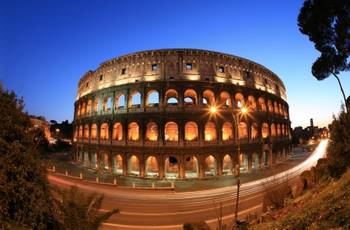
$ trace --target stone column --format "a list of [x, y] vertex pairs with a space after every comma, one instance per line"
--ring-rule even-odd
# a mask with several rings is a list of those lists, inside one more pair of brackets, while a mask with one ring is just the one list
[[123, 157], [123, 174], [124, 176], [128, 176], [128, 157], [126, 153]]
[[145, 178], [145, 160], [143, 154], [139, 156], [139, 164], [140, 174], [139, 174], [141, 178]]
[[183, 156], [179, 156], [178, 159], [179, 159], [178, 164], [179, 162], [179, 177], [182, 178], [180, 179], [185, 178], [184, 162]]
[[218, 156], [216, 160], [217, 162], [217, 175], [220, 176], [222, 175], [223, 167], [223, 159], [222, 154], [218, 154], [217, 156]]

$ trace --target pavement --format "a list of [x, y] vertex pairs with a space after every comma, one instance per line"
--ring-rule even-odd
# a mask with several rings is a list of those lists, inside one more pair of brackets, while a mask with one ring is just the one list
[[[52, 174], [48, 176], [50, 183], [63, 187], [68, 187], [72, 185], [78, 186], [82, 191], [89, 192], [97, 192], [104, 193], [105, 197], [101, 211], [105, 211], [114, 208], [119, 208], [121, 211], [109, 218], [107, 222], [103, 224], [102, 229], [182, 229], [183, 224], [187, 222], [195, 222], [204, 221], [213, 229], [217, 228], [219, 213], [222, 212], [222, 225], [230, 226], [233, 222], [233, 213], [235, 209], [236, 186], [232, 185], [192, 191], [188, 190], [184, 191], [160, 190], [142, 190], [126, 188], [121, 188], [109, 185], [95, 184], [77, 179]], [[318, 159], [324, 156], [328, 140], [322, 140], [319, 145], [311, 155], [306, 159], [300, 154], [295, 154], [295, 159], [290, 160], [293, 164], [281, 163], [280, 169], [275, 171], [271, 169], [262, 170], [259, 176], [264, 178], [257, 179], [255, 175], [246, 177], [246, 182], [243, 177], [240, 191], [239, 212], [240, 219], [250, 216], [258, 215], [262, 210], [262, 201], [267, 183], [283, 183], [295, 180], [304, 170], [308, 169], [316, 164]], [[281, 170], [287, 166], [287, 170]]]

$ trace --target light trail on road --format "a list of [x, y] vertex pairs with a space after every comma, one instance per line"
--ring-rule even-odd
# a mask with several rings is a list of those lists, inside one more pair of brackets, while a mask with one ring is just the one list
[[[137, 190], [129, 189], [119, 189], [111, 186], [91, 184], [87, 182], [60, 177], [53, 175], [48, 176], [51, 183], [64, 187], [75, 185], [85, 192], [98, 192], [106, 194], [102, 208], [104, 210], [109, 210], [113, 208], [119, 208], [121, 212], [112, 216], [103, 226], [104, 229], [182, 229], [182, 224], [187, 222], [200, 221], [205, 221], [213, 227], [217, 224], [217, 219], [219, 204], [222, 203], [223, 222], [228, 223], [232, 223], [235, 200], [236, 186], [230, 186], [206, 190], [186, 192], [162, 191]], [[318, 146], [312, 154], [304, 161], [298, 165], [290, 169], [273, 176], [250, 182], [241, 185], [240, 210], [240, 217], [261, 210], [261, 204], [264, 188], [263, 184], [277, 181], [281, 183], [295, 179], [304, 171], [310, 168], [316, 164], [317, 160], [325, 156], [328, 140], [321, 140]]]

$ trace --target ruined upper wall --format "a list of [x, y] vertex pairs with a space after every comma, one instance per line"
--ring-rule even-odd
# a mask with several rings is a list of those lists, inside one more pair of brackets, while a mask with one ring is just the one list
[[92, 92], [105, 88], [129, 83], [153, 81], [196, 81], [219, 82], [240, 85], [265, 91], [287, 100], [285, 88], [283, 83], [278, 76], [268, 69], [261, 65], [246, 59], [231, 55], [217, 52], [195, 49], [162, 49], [156, 50], [142, 51], [118, 57], [107, 61], [101, 64], [97, 70], [88, 72], [79, 80], [78, 89], [77, 100], [81, 97]]

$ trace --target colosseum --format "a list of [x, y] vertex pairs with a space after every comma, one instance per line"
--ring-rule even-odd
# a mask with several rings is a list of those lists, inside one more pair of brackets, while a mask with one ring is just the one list
[[116, 175], [160, 179], [180, 179], [214, 177], [232, 175], [235, 168], [240, 168], [241, 174], [267, 167], [285, 159], [291, 151], [289, 109], [287, 102], [285, 86], [278, 76], [263, 66], [249, 60], [228, 54], [196, 49], [162, 49], [138, 52], [115, 58], [102, 63], [95, 71], [88, 71], [79, 81], [74, 113], [74, 143], [76, 147], [75, 159], [85, 166], [98, 170], [105, 170]]

